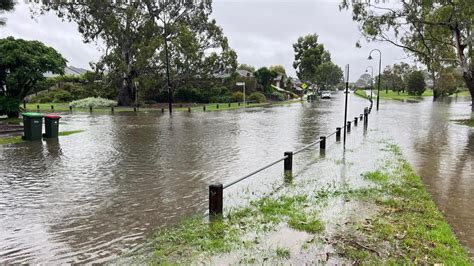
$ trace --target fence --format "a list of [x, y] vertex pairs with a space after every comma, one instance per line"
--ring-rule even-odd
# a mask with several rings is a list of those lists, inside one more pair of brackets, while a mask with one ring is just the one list
[[[284, 156], [250, 173], [227, 184], [218, 183], [210, 184], [209, 187], [209, 216], [211, 221], [222, 216], [223, 212], [223, 197], [224, 189], [228, 188], [250, 177], [283, 161], [283, 172], [285, 179], [292, 178], [293, 166], [293, 160], [294, 156], [303, 151], [318, 144], [321, 152], [326, 151], [326, 143], [327, 139], [335, 135], [337, 143], [341, 141], [341, 127], [337, 127], [336, 131], [326, 136], [321, 136], [319, 140], [309, 144], [295, 151], [290, 151], [284, 152]], [[364, 129], [367, 129], [368, 125], [369, 116], [372, 106], [364, 108], [364, 113], [350, 121], [348, 121], [344, 126], [348, 134], [350, 132], [352, 120], [354, 123], [354, 127], [358, 127], [358, 122], [364, 122]]]

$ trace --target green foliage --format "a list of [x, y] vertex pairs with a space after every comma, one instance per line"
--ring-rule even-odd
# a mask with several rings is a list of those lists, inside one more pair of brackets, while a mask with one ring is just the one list
[[66, 60], [54, 49], [46, 46], [40, 42], [36, 41], [28, 41], [20, 39], [14, 39], [12, 36], [4, 39], [0, 39], [0, 54], [3, 54], [0, 58], [0, 95], [15, 98], [20, 101], [31, 92], [38, 82], [44, 80], [43, 73], [48, 72], [59, 74], [63, 74], [66, 64]]
[[318, 43], [318, 34], [311, 34], [301, 37], [299, 37], [297, 41], [293, 46], [295, 54], [295, 60], [293, 66], [296, 70], [298, 78], [302, 81], [308, 81], [314, 83], [318, 82], [317, 77], [318, 67], [325, 62], [330, 62], [331, 60], [329, 52], [325, 50], [323, 44]]
[[0, 116], [2, 115], [6, 115], [10, 118], [18, 117], [20, 110], [20, 100], [16, 98], [1, 96], [0, 97]]
[[248, 101], [250, 101], [258, 103], [262, 103], [266, 102], [266, 99], [265, 95], [259, 92], [254, 92], [248, 97]]
[[96, 98], [90, 97], [84, 99], [71, 102], [70, 105], [71, 106], [75, 108], [87, 108], [91, 107], [96, 108], [117, 106], [117, 102], [112, 100], [101, 98]]
[[244, 64], [240, 64], [237, 68], [237, 69], [246, 70], [252, 73], [255, 72], [255, 67], [250, 65]]
[[232, 98], [232, 102], [242, 102], [244, 98], [244, 96], [243, 92], [237, 91], [239, 92], [234, 92], [232, 95], [231, 100]]
[[407, 92], [411, 95], [421, 96], [424, 92], [426, 87], [424, 76], [422, 71], [413, 71], [412, 73], [408, 75], [407, 80]]
[[286, 71], [284, 67], [285, 66], [279, 65], [272, 65], [274, 66], [270, 66], [269, 69], [271, 71], [273, 71], [279, 74], [285, 74], [286, 76]]
[[291, 257], [291, 253], [289, 249], [288, 248], [284, 248], [278, 247], [275, 252], [276, 252], [276, 256], [279, 258], [284, 259], [290, 259]]
[[328, 89], [335, 86], [341, 82], [343, 78], [343, 73], [342, 69], [338, 66], [331, 62], [325, 62], [323, 63], [317, 67], [316, 76], [316, 80], [319, 85], [324, 89]]
[[[14, 8], [15, 3], [16, 5], [16, 1], [14, 0], [4, 0], [0, 1], [0, 14], [4, 12], [12, 11]], [[4, 18], [0, 18], [0, 26], [5, 25], [5, 21]]]
[[262, 86], [265, 93], [270, 93], [271, 91], [271, 84], [274, 78], [275, 78], [279, 75], [276, 72], [271, 70], [266, 67], [263, 67], [259, 69], [254, 73], [256, 79], [258, 83]]
[[437, 88], [439, 92], [440, 96], [446, 96], [455, 93], [462, 84], [462, 77], [457, 73], [455, 69], [449, 68], [445, 68], [440, 71], [439, 76], [437, 82]]

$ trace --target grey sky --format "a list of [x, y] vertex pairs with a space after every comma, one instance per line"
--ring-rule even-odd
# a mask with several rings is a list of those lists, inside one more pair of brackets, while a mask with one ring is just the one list
[[[247, 0], [214, 0], [213, 7], [213, 16], [224, 30], [232, 48], [236, 50], [239, 62], [253, 65], [257, 67], [279, 64], [284, 65], [288, 73], [294, 76], [295, 72], [292, 66], [294, 55], [292, 45], [299, 36], [317, 32], [320, 41], [331, 53], [333, 61], [343, 69], [346, 64], [350, 64], [351, 68], [350, 80], [355, 81], [363, 73], [368, 65], [374, 66], [374, 71], [377, 71], [378, 55], [375, 61], [367, 61], [368, 52], [373, 48], [377, 48], [383, 51], [382, 66], [409, 60], [402, 50], [388, 44], [362, 42], [362, 48], [356, 48], [355, 44], [361, 37], [356, 24], [352, 21], [350, 11], [338, 11], [339, 0], [297, 0], [289, 1]], [[0, 37], [12, 36], [25, 39], [42, 41], [47, 45], [55, 48], [66, 57], [70, 65], [89, 69], [89, 62], [97, 60], [101, 54], [96, 44], [84, 44], [80, 35], [74, 23], [62, 22], [53, 14], [42, 15], [33, 20], [27, 4], [20, 0], [14, 11], [5, 15], [8, 24], [0, 29]]]

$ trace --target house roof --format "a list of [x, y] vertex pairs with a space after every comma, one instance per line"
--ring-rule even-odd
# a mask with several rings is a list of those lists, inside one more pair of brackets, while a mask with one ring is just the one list
[[[88, 70], [85, 69], [72, 66], [66, 66], [64, 70], [64, 74], [67, 75], [73, 75], [73, 76], [77, 75], [81, 75], [87, 72]], [[54, 74], [50, 72], [47, 72], [42, 75], [45, 77], [54, 77], [59, 76], [58, 74]]]
[[252, 77], [254, 76], [252, 72], [242, 69], [239, 69], [235, 71], [242, 77]]

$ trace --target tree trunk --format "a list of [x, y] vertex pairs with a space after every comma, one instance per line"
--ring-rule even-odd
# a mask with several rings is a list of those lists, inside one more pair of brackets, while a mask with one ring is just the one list
[[467, 87], [468, 88], [471, 95], [471, 111], [474, 112], [474, 71], [471, 71], [471, 73], [465, 72], [463, 73], [463, 77]]
[[433, 101], [436, 101], [441, 95], [441, 94], [438, 89], [436, 85], [436, 75], [434, 70], [431, 70], [431, 74], [433, 83], [432, 91], [433, 89]]
[[123, 78], [119, 93], [118, 94], [118, 102], [119, 106], [128, 106], [132, 105], [133, 101], [133, 93], [132, 74], [131, 67], [132, 69], [131, 62], [129, 52], [128, 53], [127, 48], [123, 48], [122, 54], [122, 58], [126, 66], [125, 72], [123, 74]]

